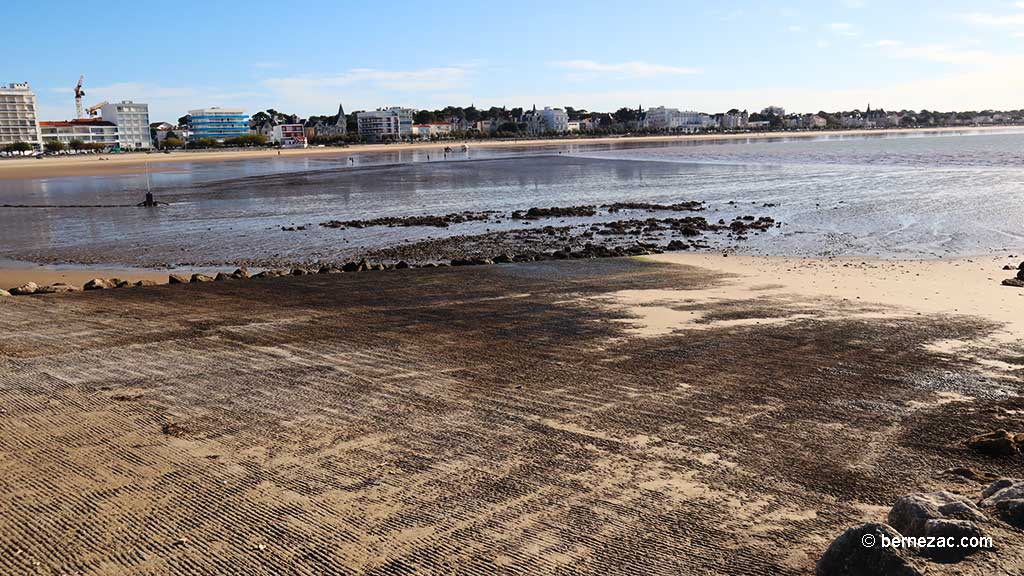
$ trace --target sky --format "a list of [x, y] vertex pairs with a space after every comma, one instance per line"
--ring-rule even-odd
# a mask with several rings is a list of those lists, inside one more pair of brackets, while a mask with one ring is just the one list
[[1024, 0], [929, 1], [875, 0], [761, 1], [623, 1], [417, 2], [177, 0], [166, 2], [112, 0], [96, 6], [61, 0], [37, 2], [9, 1], [0, 10], [4, 20], [19, 23], [20, 38], [7, 35], [0, 70], [0, 82], [29, 81], [38, 96], [42, 120], [68, 119], [75, 115], [73, 89], [80, 75], [85, 74], [85, 105], [128, 99], [149, 104], [151, 121], [174, 121], [190, 109], [213, 106], [242, 107], [251, 112], [271, 108], [300, 115], [333, 114], [342, 102], [347, 112], [391, 106], [434, 109], [445, 106], [570, 107], [609, 112], [624, 106], [665, 106], [713, 113], [735, 108], [753, 111], [775, 104], [795, 113], [872, 108], [949, 110], [1024, 109]]

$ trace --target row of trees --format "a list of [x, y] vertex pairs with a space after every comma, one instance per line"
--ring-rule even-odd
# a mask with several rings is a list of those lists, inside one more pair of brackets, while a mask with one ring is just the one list
[[[99, 143], [95, 143], [85, 142], [81, 140], [75, 139], [66, 144], [57, 140], [45, 141], [44, 148], [47, 152], [56, 153], [70, 149], [77, 152], [86, 151], [97, 151], [105, 149], [106, 145]], [[34, 147], [30, 144], [22, 141], [7, 144], [3, 148], [3, 152], [10, 153], [18, 153], [22, 154], [33, 151]]]
[[[222, 142], [212, 138], [201, 138], [188, 141], [188, 148], [193, 149], [201, 149], [231, 147], [259, 147], [267, 145], [268, 140], [265, 136], [258, 134], [248, 134], [245, 135], [226, 139]], [[185, 144], [181, 139], [168, 137], [163, 141], [162, 146], [166, 148], [177, 148], [181, 147]]]

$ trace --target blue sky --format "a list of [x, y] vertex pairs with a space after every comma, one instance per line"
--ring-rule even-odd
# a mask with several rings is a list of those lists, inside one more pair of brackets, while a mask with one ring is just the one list
[[193, 107], [241, 106], [253, 111], [270, 107], [303, 115], [334, 113], [340, 100], [348, 111], [391, 105], [430, 108], [446, 105], [507, 106], [571, 106], [608, 111], [623, 106], [669, 106], [717, 113], [734, 107], [755, 110], [774, 103], [796, 112], [862, 107], [951, 109], [1024, 108], [1024, 1], [924, 2], [837, 0], [777, 2], [681, 2], [636, 0], [629, 2], [401, 2], [178, 0], [171, 2], [108, 2], [98, 5], [49, 0], [4, 2], [3, 20], [22, 23], [23, 37], [6, 40], [0, 82], [29, 81], [38, 94], [44, 119], [70, 118], [74, 115], [73, 85], [85, 73], [86, 105], [103, 100], [130, 99], [151, 104], [151, 120], [173, 120]]

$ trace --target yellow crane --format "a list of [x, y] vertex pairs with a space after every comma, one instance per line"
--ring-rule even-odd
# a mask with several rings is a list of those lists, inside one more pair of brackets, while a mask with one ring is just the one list
[[97, 113], [103, 106], [109, 104], [106, 100], [88, 108], [87, 111], [89, 117], [95, 117]]

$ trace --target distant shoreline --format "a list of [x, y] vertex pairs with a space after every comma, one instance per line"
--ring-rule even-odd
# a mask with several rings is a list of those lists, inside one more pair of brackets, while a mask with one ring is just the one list
[[775, 138], [812, 138], [826, 136], [848, 136], [926, 133], [943, 133], [1024, 130], [1024, 126], [989, 126], [985, 127], [959, 127], [846, 130], [675, 135], [595, 137], [515, 140], [449, 141], [390, 144], [358, 144], [347, 147], [328, 147], [324, 148], [178, 151], [168, 154], [158, 153], [99, 154], [95, 155], [34, 158], [0, 159], [0, 179], [27, 179], [136, 173], [142, 171], [147, 163], [152, 164], [151, 169], [155, 171], [172, 170], [175, 163], [196, 162], [237, 161], [281, 157], [344, 157], [358, 154], [418, 150], [442, 149], [446, 146], [460, 146], [465, 142], [472, 149], [525, 147], [538, 149], [576, 144], [586, 145], [622, 142], [637, 143], [650, 142], [745, 140]]

